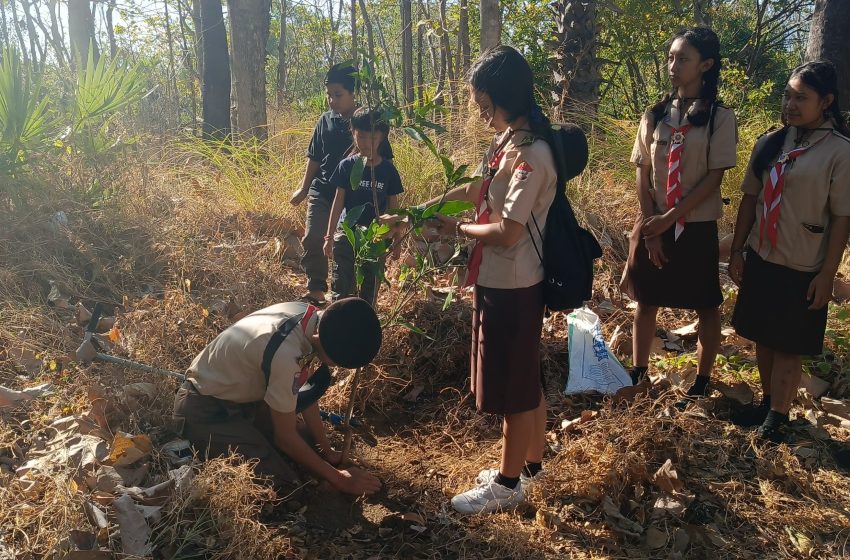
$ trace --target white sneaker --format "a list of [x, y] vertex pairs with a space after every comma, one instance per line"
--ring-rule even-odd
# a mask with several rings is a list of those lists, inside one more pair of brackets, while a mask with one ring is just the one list
[[521, 503], [524, 499], [524, 493], [521, 481], [514, 489], [507, 488], [490, 480], [452, 498], [451, 503], [455, 510], [463, 514], [488, 513], [510, 509]]
[[[476, 484], [480, 485], [482, 484], [486, 484], [495, 479], [499, 472], [499, 468], [491, 468], [489, 469], [484, 469], [480, 471], [476, 479]], [[527, 477], [522, 471], [520, 475], [520, 482], [523, 486], [524, 490], [528, 488], [530, 484], [540, 479], [544, 471], [540, 470], [538, 473], [531, 477]]]

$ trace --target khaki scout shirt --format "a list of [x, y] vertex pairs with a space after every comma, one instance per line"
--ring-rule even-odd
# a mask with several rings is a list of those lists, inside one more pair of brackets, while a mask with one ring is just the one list
[[[786, 166], [777, 227], [778, 231], [777, 246], [772, 248], [765, 234], [759, 255], [767, 261], [801, 271], [817, 271], [821, 269], [825, 259], [832, 216], [850, 216], [850, 140], [834, 130], [831, 122], [827, 122], [806, 140], [811, 147]], [[748, 244], [754, 251], [759, 249], [760, 226], [764, 205], [764, 185], [769, 175], [769, 170], [765, 171], [760, 179], [752, 172], [752, 156], [740, 190], [747, 194], [757, 196], [756, 220], [748, 238]], [[795, 140], [799, 133], [797, 127], [789, 127], [781, 152], [787, 152], [795, 148]], [[763, 135], [753, 148], [753, 154], [757, 153], [768, 137]]]
[[[506, 218], [530, 227], [538, 250], [542, 253], [542, 243], [532, 218], [532, 212], [540, 231], [544, 231], [548, 211], [554, 199], [556, 190], [557, 174], [550, 146], [543, 139], [535, 139], [526, 131], [518, 130], [504, 147], [504, 155], [490, 185], [487, 201], [490, 212], [490, 223], [497, 223]], [[544, 270], [529, 234], [526, 230], [517, 242], [511, 248], [484, 244], [477, 284], [485, 287], [505, 289], [530, 287], [544, 280]], [[487, 153], [484, 164], [491, 158], [497, 146], [495, 139]]]
[[263, 355], [269, 339], [282, 323], [291, 317], [304, 312], [304, 305], [296, 303], [281, 303], [257, 311], [243, 318], [222, 332], [195, 357], [187, 372], [189, 378], [201, 394], [237, 403], [248, 403], [264, 400], [272, 409], [283, 413], [294, 412], [296, 407], [300, 370], [299, 360], [313, 351], [309, 338], [316, 332], [319, 313], [315, 313], [307, 323], [306, 334], [298, 324], [287, 336], [272, 359], [268, 387], [261, 367]]
[[[736, 164], [737, 126], [734, 111], [718, 104], [714, 117], [714, 132], [710, 135], [710, 124], [700, 127], [692, 126], [685, 136], [680, 165], [683, 198], [687, 196], [707, 174], [709, 170], [733, 168]], [[689, 122], [686, 114], [681, 116], [678, 99], [668, 104], [667, 114], [655, 127], [653, 115], [649, 110], [642, 118], [630, 160], [637, 165], [650, 165], [654, 200], [657, 207], [662, 213], [668, 211], [666, 196], [668, 169], [668, 160], [672, 125], [680, 128]], [[685, 216], [686, 222], [716, 221], [722, 217], [723, 206], [721, 193], [719, 188]]]

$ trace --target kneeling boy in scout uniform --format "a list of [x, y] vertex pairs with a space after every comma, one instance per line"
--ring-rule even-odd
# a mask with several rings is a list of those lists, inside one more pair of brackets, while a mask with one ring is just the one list
[[[382, 486], [375, 476], [359, 468], [337, 469], [341, 454], [331, 448], [319, 413], [318, 400], [330, 385], [329, 364], [354, 369], [367, 365], [379, 351], [382, 335], [379, 321], [371, 305], [359, 298], [347, 298], [335, 302], [323, 311], [304, 303], [296, 302], [276, 304], [248, 315], [221, 333], [194, 359], [175, 398], [174, 418], [183, 423], [182, 434], [205, 456], [221, 456], [233, 451], [257, 462], [254, 468], [256, 474], [271, 477], [277, 486], [297, 483], [298, 478], [284, 456], [343, 492], [357, 495], [373, 493]], [[322, 363], [311, 376], [310, 365], [316, 358]], [[302, 416], [303, 425], [297, 426], [297, 414]]]

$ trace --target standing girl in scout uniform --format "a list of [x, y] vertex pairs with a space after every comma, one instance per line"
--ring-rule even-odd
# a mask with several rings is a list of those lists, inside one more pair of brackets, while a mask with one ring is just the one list
[[544, 315], [543, 266], [533, 244], [541, 245], [537, 228], [527, 228], [534, 218], [542, 231], [557, 188], [562, 188], [550, 145], [554, 140], [551, 126], [534, 99], [533, 72], [524, 57], [512, 47], [499, 46], [486, 50], [472, 66], [468, 77], [470, 93], [482, 119], [496, 133], [484, 160], [484, 178], [448, 192], [446, 200], [467, 200], [477, 205], [477, 218], [473, 224], [440, 215], [440, 232], [476, 240], [464, 285], [474, 287], [471, 363], [471, 387], [479, 410], [504, 416], [501, 462], [498, 467], [479, 472], [474, 487], [455, 496], [450, 502], [459, 513], [486, 513], [512, 507], [523, 501], [528, 482], [541, 472], [544, 449], [547, 411], [542, 389], [539, 348]]
[[757, 361], [763, 390], [762, 405], [755, 416], [763, 419], [758, 435], [779, 442], [801, 377], [801, 355], [816, 355], [822, 352], [827, 316], [827, 304], [831, 297], [834, 278], [850, 233], [850, 132], [839, 108], [836, 70], [830, 62], [819, 61], [804, 64], [793, 71], [786, 86], [782, 104], [783, 128], [760, 138], [755, 147], [741, 188], [744, 194], [738, 212], [729, 267], [730, 276], [740, 288], [733, 316], [733, 324], [738, 334], [756, 342]]
[[657, 310], [661, 306], [696, 310], [699, 320], [698, 349], [698, 377], [686, 394], [691, 398], [705, 394], [720, 341], [720, 305], [723, 299], [719, 283], [719, 246], [717, 221], [722, 215], [721, 183], [725, 170], [736, 166], [737, 126], [733, 111], [719, 104], [717, 98], [720, 69], [720, 47], [717, 35], [707, 27], [679, 31], [673, 38], [668, 55], [668, 71], [674, 90], [643, 115], [631, 158], [637, 166], [636, 182], [641, 214], [632, 239], [632, 249], [627, 271], [638, 303], [633, 325], [633, 382], [638, 383], [646, 376], [650, 351], [655, 336]]

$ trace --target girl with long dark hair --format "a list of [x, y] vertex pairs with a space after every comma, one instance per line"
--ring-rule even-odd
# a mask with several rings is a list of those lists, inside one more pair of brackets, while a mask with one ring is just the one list
[[758, 436], [780, 442], [784, 437], [790, 408], [801, 378], [801, 356], [822, 353], [827, 316], [827, 305], [832, 295], [833, 283], [850, 231], [850, 131], [839, 107], [836, 69], [830, 62], [817, 61], [804, 64], [793, 70], [786, 86], [782, 102], [783, 128], [761, 137], [754, 148], [741, 188], [744, 194], [738, 212], [729, 266], [730, 276], [740, 288], [733, 316], [733, 326], [740, 335], [754, 341], [763, 392], [762, 403], [749, 416], [750, 424], [761, 423]]
[[498, 46], [485, 51], [472, 66], [468, 78], [471, 96], [481, 118], [496, 132], [482, 164], [484, 175], [479, 180], [448, 192], [447, 200], [467, 200], [477, 205], [474, 223], [441, 216], [440, 232], [475, 240], [464, 286], [474, 286], [473, 329], [471, 355], [471, 387], [480, 411], [503, 415], [503, 445], [500, 466], [479, 472], [475, 487], [452, 498], [452, 506], [461, 513], [491, 512], [515, 506], [524, 499], [525, 487], [542, 469], [547, 414], [540, 369], [540, 341], [544, 314], [543, 267], [533, 244], [542, 245], [537, 227], [526, 227], [534, 218], [541, 231], [545, 231], [545, 220], [558, 188], [563, 188], [553, 157], [553, 129], [534, 98], [532, 69], [522, 55], [511, 47]]
[[720, 344], [720, 305], [723, 300], [719, 282], [719, 246], [717, 220], [723, 215], [720, 187], [725, 170], [736, 166], [737, 125], [733, 111], [719, 103], [717, 98], [721, 64], [719, 39], [711, 29], [700, 27], [676, 32], [670, 45], [667, 67], [674, 90], [646, 112], [641, 121], [631, 158], [637, 167], [636, 179], [641, 215], [633, 233], [627, 272], [637, 304], [633, 328], [633, 381], [636, 385], [646, 377], [650, 351], [655, 334], [658, 308], [665, 307], [696, 310], [699, 319], [697, 379], [687, 391], [687, 400], [707, 394], [711, 370]]

